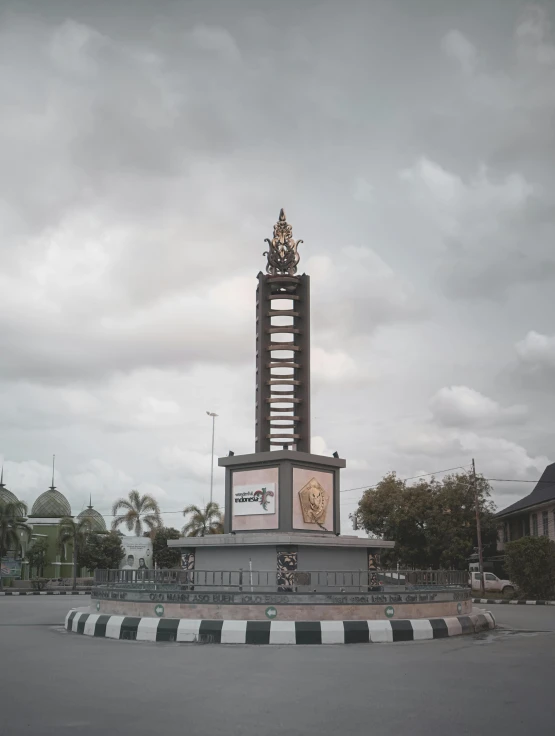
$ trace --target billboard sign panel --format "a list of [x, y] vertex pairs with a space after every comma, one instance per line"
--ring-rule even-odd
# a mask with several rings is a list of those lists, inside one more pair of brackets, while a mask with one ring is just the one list
[[120, 569], [126, 570], [153, 569], [153, 549], [151, 539], [146, 537], [131, 537], [123, 536], [121, 539], [125, 554], [120, 563]]
[[21, 560], [17, 560], [12, 558], [7, 557], [3, 557], [0, 562], [1, 572], [1, 576], [4, 577], [21, 578]]

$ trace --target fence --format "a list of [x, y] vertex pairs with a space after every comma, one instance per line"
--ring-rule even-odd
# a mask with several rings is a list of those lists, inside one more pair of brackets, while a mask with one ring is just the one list
[[441, 588], [465, 588], [469, 586], [468, 573], [463, 571], [420, 571], [412, 570], [378, 571], [374, 570], [300, 571], [289, 571], [279, 574], [274, 571], [258, 571], [246, 569], [232, 570], [191, 570], [166, 569], [162, 570], [95, 570], [94, 586], [119, 588], [144, 589], [160, 588], [177, 590], [248, 591], [272, 592], [277, 591], [309, 592], [320, 591], [366, 592], [370, 590], [421, 590]]

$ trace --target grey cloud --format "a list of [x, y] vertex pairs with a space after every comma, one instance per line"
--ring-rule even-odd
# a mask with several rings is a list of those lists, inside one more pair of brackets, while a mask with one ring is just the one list
[[552, 398], [552, 390], [555, 379], [555, 336], [544, 334], [535, 330], [530, 330], [524, 337], [516, 342], [514, 346], [515, 358], [504, 372], [504, 378], [510, 387], [517, 390], [530, 392], [535, 400], [540, 403], [546, 410], [555, 403]]
[[528, 364], [533, 366], [550, 368], [555, 372], [555, 335], [551, 336], [541, 334], [535, 331], [530, 331], [523, 340], [519, 341], [516, 345], [517, 354], [522, 363]]
[[433, 418], [441, 425], [449, 427], [471, 427], [475, 428], [510, 424], [515, 422], [520, 423], [527, 419], [527, 407], [520, 405], [504, 407], [497, 402], [475, 390], [465, 386], [451, 386], [440, 389], [431, 399], [430, 406]]
[[[451, 296], [495, 298], [504, 297], [515, 284], [527, 281], [552, 282], [555, 277], [555, 258], [551, 245], [555, 231], [555, 221], [546, 222], [545, 216], [538, 222], [533, 221], [532, 212], [539, 209], [545, 213], [547, 205], [540, 188], [514, 172], [500, 179], [483, 167], [467, 181], [433, 161], [424, 159], [400, 174], [407, 184], [412, 201], [423, 220], [435, 246], [438, 272], [446, 294]], [[535, 237], [530, 239], [531, 228]]]
[[[545, 14], [519, 16], [523, 3], [493, 0], [486, 5], [436, 1], [353, 3], [348, 12], [334, 3], [157, 3], [104, 3], [50, 1], [39, 5], [11, 3], [0, 24], [0, 133], [6, 142], [0, 155], [1, 274], [0, 342], [2, 346], [0, 446], [8, 461], [43, 464], [55, 445], [63, 458], [62, 482], [76, 505], [95, 487], [106, 504], [130, 482], [165, 490], [164, 503], [177, 508], [206, 495], [207, 409], [218, 411], [217, 452], [252, 450], [254, 361], [254, 289], [265, 243], [280, 207], [284, 205], [297, 237], [303, 238], [301, 269], [312, 273], [314, 424], [318, 447], [336, 447], [357, 461], [343, 475], [345, 488], [374, 482], [390, 468], [409, 475], [467, 462], [474, 452], [481, 466], [521, 478], [533, 476], [551, 451], [545, 436], [551, 414], [549, 366], [518, 360], [512, 348], [531, 330], [550, 336], [545, 304], [552, 298], [554, 127], [553, 41]], [[429, 397], [448, 386], [475, 386], [498, 403], [493, 415], [475, 422], [460, 406], [443, 406], [430, 421]], [[515, 361], [520, 384], [499, 380], [510, 361]], [[528, 417], [507, 417], [506, 408], [527, 404]]]
[[67, 312], [64, 321], [37, 318], [26, 321], [3, 319], [0, 325], [3, 342], [7, 349], [0, 368], [0, 374], [5, 378], [58, 382], [107, 376], [119, 371], [128, 372], [143, 366], [164, 367], [180, 366], [186, 368], [196, 362], [242, 363], [248, 357], [249, 333], [248, 321], [227, 324], [228, 300], [224, 299], [215, 302], [212, 311], [202, 299], [194, 299], [162, 305], [158, 314], [135, 312], [125, 315], [95, 320], [93, 314], [80, 323]]
[[487, 46], [455, 27], [443, 34], [439, 46], [454, 64], [452, 87], [421, 121], [415, 136], [426, 143], [429, 164], [445, 175], [437, 189], [431, 189], [424, 170], [414, 164], [411, 196], [419, 198], [413, 218], [420, 218], [422, 234], [431, 242], [438, 241], [444, 250], [436, 259], [436, 272], [447, 296], [467, 299], [482, 298], [506, 301], [516, 285], [527, 281], [539, 284], [547, 295], [555, 278], [555, 260], [552, 245], [555, 234], [553, 173], [555, 162], [555, 41], [547, 8], [524, 3], [514, 17], [514, 37], [497, 38], [495, 44]]

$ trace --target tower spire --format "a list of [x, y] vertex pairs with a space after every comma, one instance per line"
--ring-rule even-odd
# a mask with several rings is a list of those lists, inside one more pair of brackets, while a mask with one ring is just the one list
[[294, 276], [297, 271], [297, 267], [300, 257], [297, 250], [299, 244], [303, 242], [302, 240], [293, 240], [292, 226], [287, 222], [285, 212], [281, 207], [278, 220], [274, 226], [272, 239], [266, 238], [264, 242], [268, 243], [270, 249], [262, 254], [267, 256], [267, 263], [266, 270], [268, 274], [272, 276], [281, 275], [287, 275]]
[[4, 487], [3, 478], [3, 464], [2, 464], [0, 476], [0, 488]]
[[91, 509], [92, 509], [92, 493], [90, 493], [89, 505], [88, 508]]
[[53, 454], [52, 469], [52, 479], [51, 488], [53, 489], [55, 488], [54, 484], [55, 470], [55, 454]]
[[256, 387], [256, 452], [266, 452], [276, 447], [310, 453], [310, 283], [308, 274], [296, 275], [299, 261], [298, 245], [304, 241], [294, 239], [292, 229], [282, 208], [273, 230], [273, 238], [264, 240], [268, 245], [266, 274], [258, 273], [256, 331], [257, 378]]

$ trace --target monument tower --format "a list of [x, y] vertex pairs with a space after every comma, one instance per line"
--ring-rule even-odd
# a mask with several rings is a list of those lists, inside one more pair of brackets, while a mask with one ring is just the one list
[[296, 533], [340, 534], [339, 472], [346, 462], [338, 458], [310, 454], [310, 277], [297, 274], [300, 257], [297, 246], [304, 241], [294, 239], [292, 229], [282, 208], [271, 237], [266, 239], [266, 273], [259, 272], [256, 293], [256, 389], [255, 412], [255, 453], [248, 455], [234, 455], [219, 459], [219, 465], [226, 467], [225, 531], [229, 533], [269, 530]]
[[268, 244], [266, 274], [259, 273], [256, 300], [256, 452], [268, 451], [274, 446], [310, 453], [310, 277], [305, 274], [297, 276], [297, 268], [300, 256], [297, 249], [302, 240], [294, 241], [291, 225], [287, 223], [285, 213], [282, 208], [271, 239], [265, 239]]
[[266, 273], [258, 273], [256, 293], [256, 354], [255, 451], [249, 454], [231, 454], [218, 460], [219, 467], [225, 467], [225, 510], [224, 535], [168, 540], [168, 546], [181, 548], [183, 569], [225, 571], [250, 569], [277, 576], [277, 587], [280, 592], [291, 591], [300, 571], [349, 570], [368, 570], [372, 568], [376, 551], [394, 543], [341, 535], [340, 502], [340, 471], [347, 463], [335, 453], [333, 457], [311, 454], [310, 400], [310, 277], [298, 273], [300, 257], [298, 247], [303, 241], [294, 239], [292, 229], [282, 208], [270, 238], [266, 238]]

